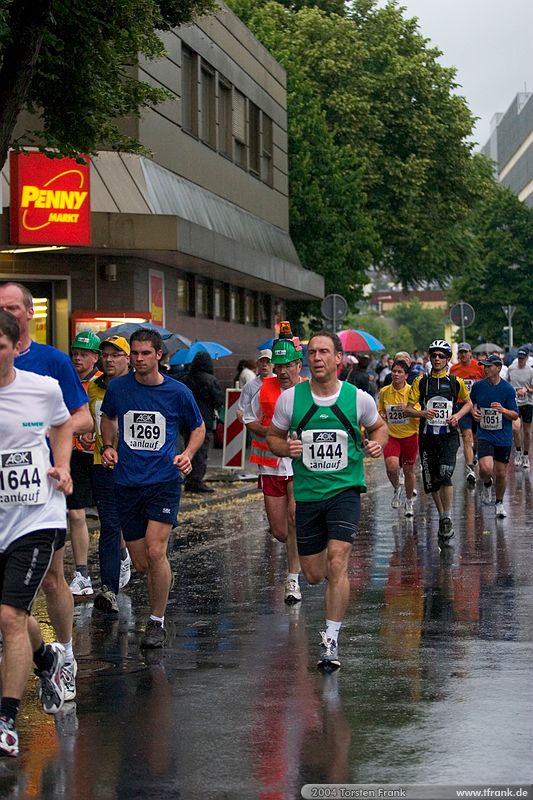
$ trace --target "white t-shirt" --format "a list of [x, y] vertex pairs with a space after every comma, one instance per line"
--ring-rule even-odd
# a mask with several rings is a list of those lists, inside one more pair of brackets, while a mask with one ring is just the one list
[[237, 405], [239, 410], [243, 413], [244, 417], [243, 418], [245, 424], [256, 419], [253, 415], [250, 420], [246, 418], [251, 415], [251, 404], [253, 399], [256, 394], [259, 394], [262, 383], [262, 377], [259, 375], [250, 381], [242, 388], [240, 397]]
[[56, 490], [57, 482], [46, 474], [51, 465], [46, 433], [51, 426], [59, 426], [70, 418], [58, 381], [53, 378], [15, 369], [15, 380], [0, 390], [0, 552], [5, 550], [11, 542], [32, 531], [66, 527], [66, 502], [64, 494]]
[[[294, 387], [283, 392], [276, 404], [275, 411], [272, 423], [275, 427], [281, 430], [289, 430], [292, 418], [294, 405]], [[379, 416], [375, 402], [372, 396], [365, 392], [357, 389], [357, 417], [356, 424], [365, 427], [372, 427], [377, 421]], [[343, 384], [339, 380], [337, 393], [326, 397], [317, 395], [311, 392], [313, 401], [317, 406], [331, 406], [337, 401]]]
[[239, 375], [238, 382], [238, 388], [244, 388], [245, 385], [250, 382], [256, 377], [256, 373], [249, 368], [245, 367], [241, 371]]
[[[513, 367], [512, 364], [509, 368], [509, 373], [508, 380], [515, 389], [516, 390], [533, 386], [533, 367], [527, 366], [520, 368], [517, 365]], [[529, 405], [533, 405], [533, 394], [529, 391], [526, 395], [517, 396], [517, 404], [520, 406]]]

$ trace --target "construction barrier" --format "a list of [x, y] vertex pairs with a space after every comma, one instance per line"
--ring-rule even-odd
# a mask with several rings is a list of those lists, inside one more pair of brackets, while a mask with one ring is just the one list
[[246, 452], [246, 437], [247, 431], [245, 426], [239, 420], [237, 416], [237, 408], [241, 393], [241, 389], [226, 389], [223, 444], [222, 465], [223, 469], [238, 469], [243, 470], [245, 466]]

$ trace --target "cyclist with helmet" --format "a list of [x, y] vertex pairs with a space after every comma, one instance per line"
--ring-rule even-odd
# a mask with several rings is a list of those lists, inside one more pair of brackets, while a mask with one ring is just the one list
[[454, 534], [451, 513], [453, 497], [452, 477], [454, 472], [459, 441], [458, 423], [460, 419], [471, 411], [472, 405], [466, 385], [462, 379], [449, 373], [448, 366], [451, 355], [451, 346], [446, 340], [434, 340], [428, 349], [431, 366], [431, 372], [427, 375], [422, 375], [415, 380], [410, 391], [406, 408], [404, 413], [408, 416], [420, 418], [419, 431], [419, 448], [425, 493], [432, 495], [436, 507], [439, 513], [439, 537], [444, 540], [450, 539]]
[[276, 402], [283, 391], [301, 382], [300, 372], [302, 367], [303, 353], [299, 340], [291, 336], [290, 323], [280, 323], [280, 338], [273, 343], [272, 352], [272, 362], [275, 374], [264, 378], [260, 390], [255, 396], [249, 409], [245, 412], [244, 421], [253, 437], [251, 447], [250, 461], [258, 465], [259, 473], [258, 486], [263, 492], [266, 512], [272, 536], [286, 545], [288, 568], [288, 572], [285, 584], [285, 602], [290, 605], [301, 601], [301, 591], [299, 585], [300, 562], [297, 549], [295, 527], [295, 505], [293, 491], [293, 477], [292, 462], [290, 458], [280, 458], [271, 452], [265, 438], [271, 423]]
[[[484, 378], [484, 369], [473, 356], [470, 344], [466, 342], [458, 343], [458, 362], [451, 367], [450, 373], [462, 378], [470, 393], [475, 382]], [[476, 482], [475, 463], [475, 444], [476, 424], [471, 412], [462, 418], [459, 423], [466, 466], [466, 480], [471, 487], [475, 487]]]
[[[74, 576], [69, 587], [74, 597], [89, 596], [93, 594], [92, 582], [88, 572], [88, 560], [89, 538], [85, 509], [95, 505], [92, 489], [92, 475], [94, 446], [93, 433], [73, 436], [73, 449], [71, 457], [71, 472], [73, 483], [73, 493], [67, 497], [67, 507], [69, 514], [69, 525], [75, 568]], [[97, 365], [100, 355], [100, 340], [97, 335], [90, 331], [81, 331], [74, 338], [71, 347], [71, 360], [86, 393], [90, 382], [102, 374]]]

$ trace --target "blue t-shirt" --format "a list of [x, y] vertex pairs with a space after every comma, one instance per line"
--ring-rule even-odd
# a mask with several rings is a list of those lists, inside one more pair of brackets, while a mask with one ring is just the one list
[[482, 416], [477, 428], [477, 437], [494, 445], [508, 447], [512, 445], [512, 421], [501, 413], [491, 408], [491, 403], [496, 402], [500, 403], [504, 408], [518, 412], [515, 389], [506, 381], [501, 379], [498, 384], [493, 385], [486, 378], [475, 382], [470, 392], [470, 398], [475, 406], [481, 411]]
[[18, 356], [15, 361], [16, 368], [24, 371], [55, 378], [60, 386], [65, 404], [71, 414], [88, 402], [88, 397], [73, 366], [71, 361], [67, 355], [52, 346], [32, 342], [28, 350]]
[[170, 481], [179, 477], [180, 473], [173, 463], [176, 452], [176, 439], [181, 427], [186, 427], [194, 431], [203, 421], [191, 391], [182, 384], [164, 375], [162, 384], [144, 385], [136, 380], [134, 372], [110, 381], [100, 412], [111, 418], [117, 417], [119, 432], [118, 452], [119, 460], [115, 470], [115, 483], [130, 486], [143, 486]]

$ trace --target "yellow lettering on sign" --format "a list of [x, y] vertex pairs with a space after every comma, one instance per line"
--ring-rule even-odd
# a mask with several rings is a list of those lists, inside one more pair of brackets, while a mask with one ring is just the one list
[[22, 190], [21, 203], [21, 208], [28, 208], [32, 202], [35, 208], [46, 208], [63, 209], [80, 210], [88, 195], [88, 191], [42, 190], [35, 186], [25, 185]]

